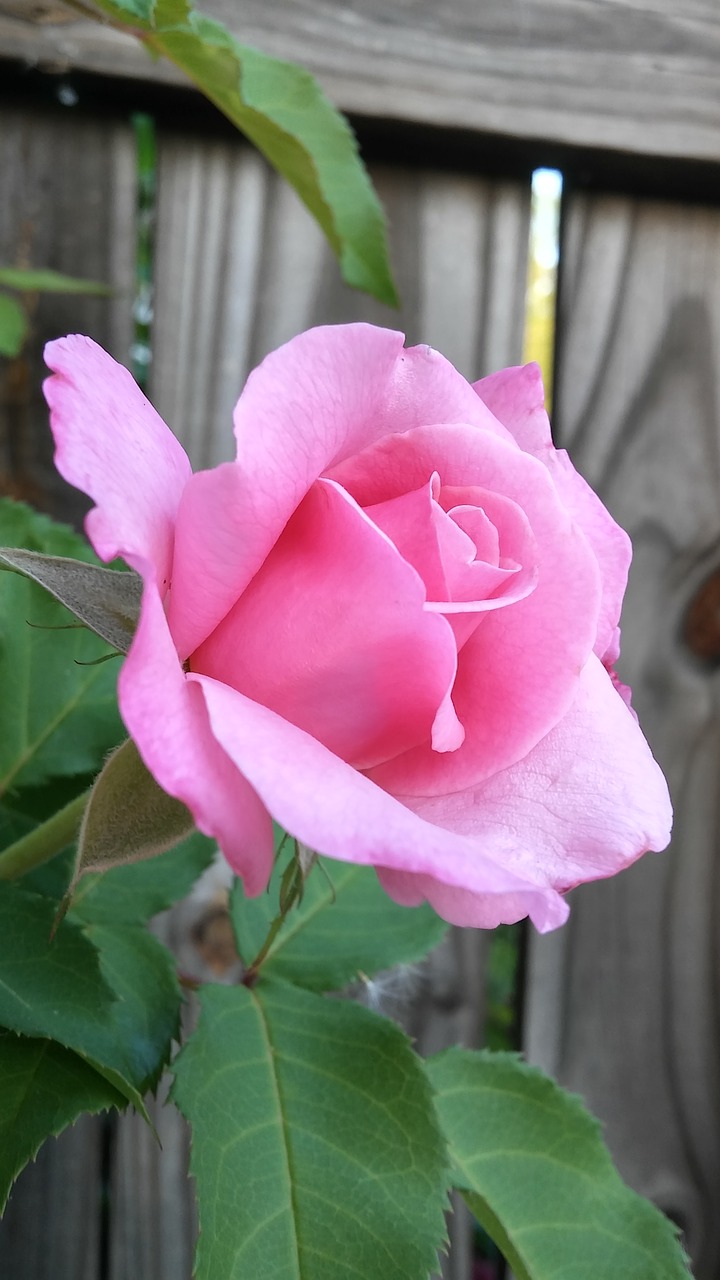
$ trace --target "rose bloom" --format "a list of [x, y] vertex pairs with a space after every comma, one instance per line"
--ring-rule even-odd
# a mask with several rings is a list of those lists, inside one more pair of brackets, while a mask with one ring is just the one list
[[102, 560], [122, 556], [145, 579], [140, 622], [119, 680], [119, 705], [128, 730], [159, 785], [186, 804], [201, 830], [214, 837], [251, 896], [266, 888], [273, 862], [272, 818], [309, 848], [339, 860], [373, 865], [388, 894], [408, 907], [426, 900], [450, 923], [489, 927], [529, 916], [543, 932], [566, 920], [565, 892], [577, 883], [608, 876], [669, 841], [671, 812], [666, 785], [611, 668], [618, 655], [618, 621], [630, 558], [630, 541], [551, 439], [537, 367], [506, 369], [471, 386], [442, 355], [425, 346], [403, 349], [403, 335], [362, 324], [311, 329], [269, 356], [250, 376], [234, 412], [237, 460], [193, 475], [186, 454], [125, 370], [88, 338], [73, 336], [48, 344], [45, 358], [54, 375], [45, 384], [60, 473], [97, 504], [87, 517], [87, 533]]

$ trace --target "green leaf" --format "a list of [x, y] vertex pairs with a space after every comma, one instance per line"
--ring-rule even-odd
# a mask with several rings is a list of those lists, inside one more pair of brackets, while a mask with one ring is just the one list
[[192, 10], [187, 0], [98, 0], [99, 7], [118, 21], [145, 32], [144, 41], [152, 49], [170, 58], [235, 124], [293, 186], [320, 225], [340, 262], [345, 281], [391, 305], [398, 305], [390, 270], [382, 209], [358, 153], [356, 141], [347, 121], [332, 107], [308, 71], [240, 44], [224, 26]]
[[[140, 1102], [137, 1090], [122, 1072], [123, 1065], [116, 1064], [113, 1048], [115, 995], [102, 974], [99, 954], [79, 928], [68, 921], [63, 921], [51, 939], [56, 910], [53, 902], [13, 885], [0, 884], [0, 934], [3, 944], [0, 954], [0, 1026], [31, 1037], [48, 1037], [77, 1052], [97, 1069], [130, 1100]], [[121, 1043], [117, 1057], [126, 1058], [126, 1047]]]
[[112, 1036], [107, 1037], [108, 1055], [112, 1052], [114, 1066], [142, 1092], [155, 1088], [162, 1070], [169, 1061], [173, 1039], [178, 1036], [181, 995], [173, 956], [157, 939], [140, 926], [103, 924], [92, 924], [85, 929], [85, 935], [98, 950], [102, 975], [118, 998], [112, 1009]]
[[106, 871], [113, 867], [148, 859], [173, 848], [195, 828], [194, 820], [186, 806], [163, 790], [144, 764], [132, 739], [127, 739], [107, 760], [93, 787], [79, 834], [75, 878], [79, 878], [85, 871]]
[[[3, 709], [3, 732], [0, 738], [0, 796], [6, 789], [38, 785], [51, 778], [98, 771], [106, 752], [125, 736], [118, 712], [115, 691], [118, 661], [90, 665], [108, 653], [107, 646], [84, 629], [60, 629], [74, 623], [72, 617], [38, 585], [15, 573], [1, 572], [0, 577], [0, 703]], [[35, 551], [68, 554], [91, 563], [96, 560], [87, 544], [71, 530], [32, 511], [23, 504], [0, 499], [0, 543], [6, 547], [23, 546]]]
[[0, 1030], [0, 1215], [4, 1209], [9, 1192], [15, 1179], [28, 1162], [33, 1159], [45, 1139], [57, 1135], [84, 1113], [94, 1113], [112, 1108], [123, 1109], [128, 1100], [77, 1054], [48, 1039], [35, 1039]]
[[0, 355], [13, 358], [19, 354], [28, 331], [28, 320], [25, 311], [15, 298], [5, 293], [0, 292]]
[[170, 956], [160, 944], [139, 929], [96, 926], [91, 931], [92, 941], [74, 921], [65, 919], [51, 939], [57, 904], [16, 885], [0, 885], [0, 1026], [27, 1036], [50, 1038], [79, 1054], [142, 1112], [141, 1092], [153, 1081], [169, 1056], [171, 1038], [177, 1026], [179, 994]]
[[71, 917], [90, 923], [144, 923], [187, 895], [196, 881], [217, 855], [217, 846], [213, 841], [195, 831], [190, 837], [175, 848], [148, 861], [119, 867], [104, 873], [89, 873], [83, 878], [72, 901]]
[[649, 1202], [631, 1191], [622, 1181], [600, 1136], [600, 1126], [578, 1099], [514, 1055], [451, 1049], [426, 1063], [430, 1081], [437, 1092], [436, 1107], [449, 1144], [454, 1167], [453, 1181], [474, 1213], [509, 1261], [518, 1280], [615, 1280], [622, 1275], [637, 1280], [688, 1280], [689, 1274], [674, 1226]]
[[5, 267], [0, 267], [0, 284], [20, 291], [63, 293], [71, 293], [109, 296], [112, 292], [112, 288], [105, 284], [87, 279], [71, 277], [49, 269], [27, 270]]
[[[401, 963], [417, 962], [441, 941], [448, 927], [427, 905], [412, 909], [400, 906], [384, 892], [372, 868], [319, 858], [305, 883], [302, 901], [291, 911], [263, 963], [262, 973], [314, 990], [337, 990], [364, 974], [368, 976]], [[287, 858], [279, 857], [266, 895], [247, 900], [239, 880], [231, 893], [231, 914], [241, 956], [248, 966], [258, 953], [278, 912], [279, 887], [287, 865]]]
[[30, 832], [37, 825], [29, 816], [6, 805], [0, 805], [0, 849], [3, 849]]
[[191, 1168], [197, 1182], [200, 1228], [195, 1280], [229, 1280], [241, 1277], [281, 1277], [285, 1280], [353, 1280], [377, 1276], [385, 1280], [427, 1280], [444, 1239], [446, 1164], [426, 1079], [405, 1035], [393, 1024], [350, 1002], [330, 1001], [297, 988], [260, 982], [254, 989], [212, 986], [203, 989], [200, 1024], [174, 1064], [176, 1079], [172, 1096], [193, 1129]]
[[23, 888], [54, 900], [58, 906], [66, 895], [72, 876], [75, 859], [75, 848], [70, 844], [66, 849], [48, 861], [30, 871], [16, 881]]
[[129, 651], [140, 614], [142, 581], [135, 572], [120, 572], [66, 557], [51, 556], [18, 548], [0, 547], [0, 566], [16, 570], [36, 582], [68, 609], [91, 630], [124, 655]]
[[59, 901], [63, 898], [71, 880], [75, 857], [74, 837], [79, 828], [82, 815], [78, 813], [73, 832], [67, 837], [68, 845], [53, 856], [50, 852], [54, 841], [48, 841], [48, 860], [38, 861], [37, 865], [20, 873], [17, 865], [7, 874], [6, 855], [13, 855], [7, 847], [29, 836], [48, 820], [52, 828], [55, 820], [59, 821], [63, 811], [67, 814], [67, 806], [88, 793], [93, 780], [91, 776], [79, 775], [73, 778], [52, 780], [43, 786], [5, 793], [0, 802], [0, 879], [19, 880], [22, 887]]

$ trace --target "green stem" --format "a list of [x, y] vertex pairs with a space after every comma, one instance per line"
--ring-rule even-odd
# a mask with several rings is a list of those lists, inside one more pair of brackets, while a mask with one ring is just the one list
[[79, 829], [83, 813], [91, 791], [87, 790], [25, 836], [16, 841], [0, 853], [0, 880], [12, 880], [47, 862], [73, 841]]
[[277, 935], [285, 921], [287, 914], [287, 910], [278, 915], [271, 924], [268, 934], [259, 953], [245, 971], [242, 980], [243, 984], [251, 988], [256, 982], [259, 970], [267, 956]]
[[[247, 987], [253, 987], [257, 979], [260, 968], [267, 958], [278, 934], [290, 913], [302, 900], [305, 882], [317, 859], [317, 854], [301, 848], [294, 839], [295, 851], [282, 876], [279, 895], [280, 903], [280, 912], [271, 925], [267, 936], [260, 950], [252, 962], [245, 970], [242, 981]], [[288, 836], [285, 834], [278, 850], [279, 854]]]

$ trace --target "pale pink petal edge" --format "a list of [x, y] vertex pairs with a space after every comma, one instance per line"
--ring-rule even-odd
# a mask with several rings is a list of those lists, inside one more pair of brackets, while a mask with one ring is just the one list
[[555, 891], [529, 877], [518, 876], [493, 860], [473, 841], [427, 822], [326, 749], [313, 738], [260, 705], [208, 677], [192, 675], [203, 691], [214, 735], [281, 826], [313, 850], [342, 861], [428, 875], [460, 891], [515, 897], [541, 930], [558, 926], [566, 917], [565, 903]]

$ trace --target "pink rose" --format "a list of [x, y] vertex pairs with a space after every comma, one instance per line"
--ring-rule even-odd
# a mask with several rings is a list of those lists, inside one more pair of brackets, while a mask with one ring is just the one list
[[610, 670], [619, 650], [617, 625], [630, 557], [630, 542], [551, 440], [537, 368], [507, 369], [472, 386], [440, 355], [426, 346], [403, 350], [403, 335], [360, 324], [311, 330], [269, 356], [249, 378], [234, 413], [238, 460], [192, 476], [184, 451], [124, 370], [88, 338], [70, 337], [48, 344], [46, 389], [61, 474], [95, 501], [86, 528], [100, 558], [122, 557], [144, 577], [143, 613], [118, 685], [122, 716], [146, 764], [162, 787], [188, 805], [200, 829], [214, 837], [252, 895], [264, 890], [273, 859], [270, 815], [307, 846], [333, 858], [375, 866], [386, 891], [403, 904], [429, 903], [450, 922], [487, 927], [529, 915], [541, 931], [556, 927], [568, 916], [563, 893], [578, 882], [608, 876], [669, 839], [671, 813], [666, 784]]

